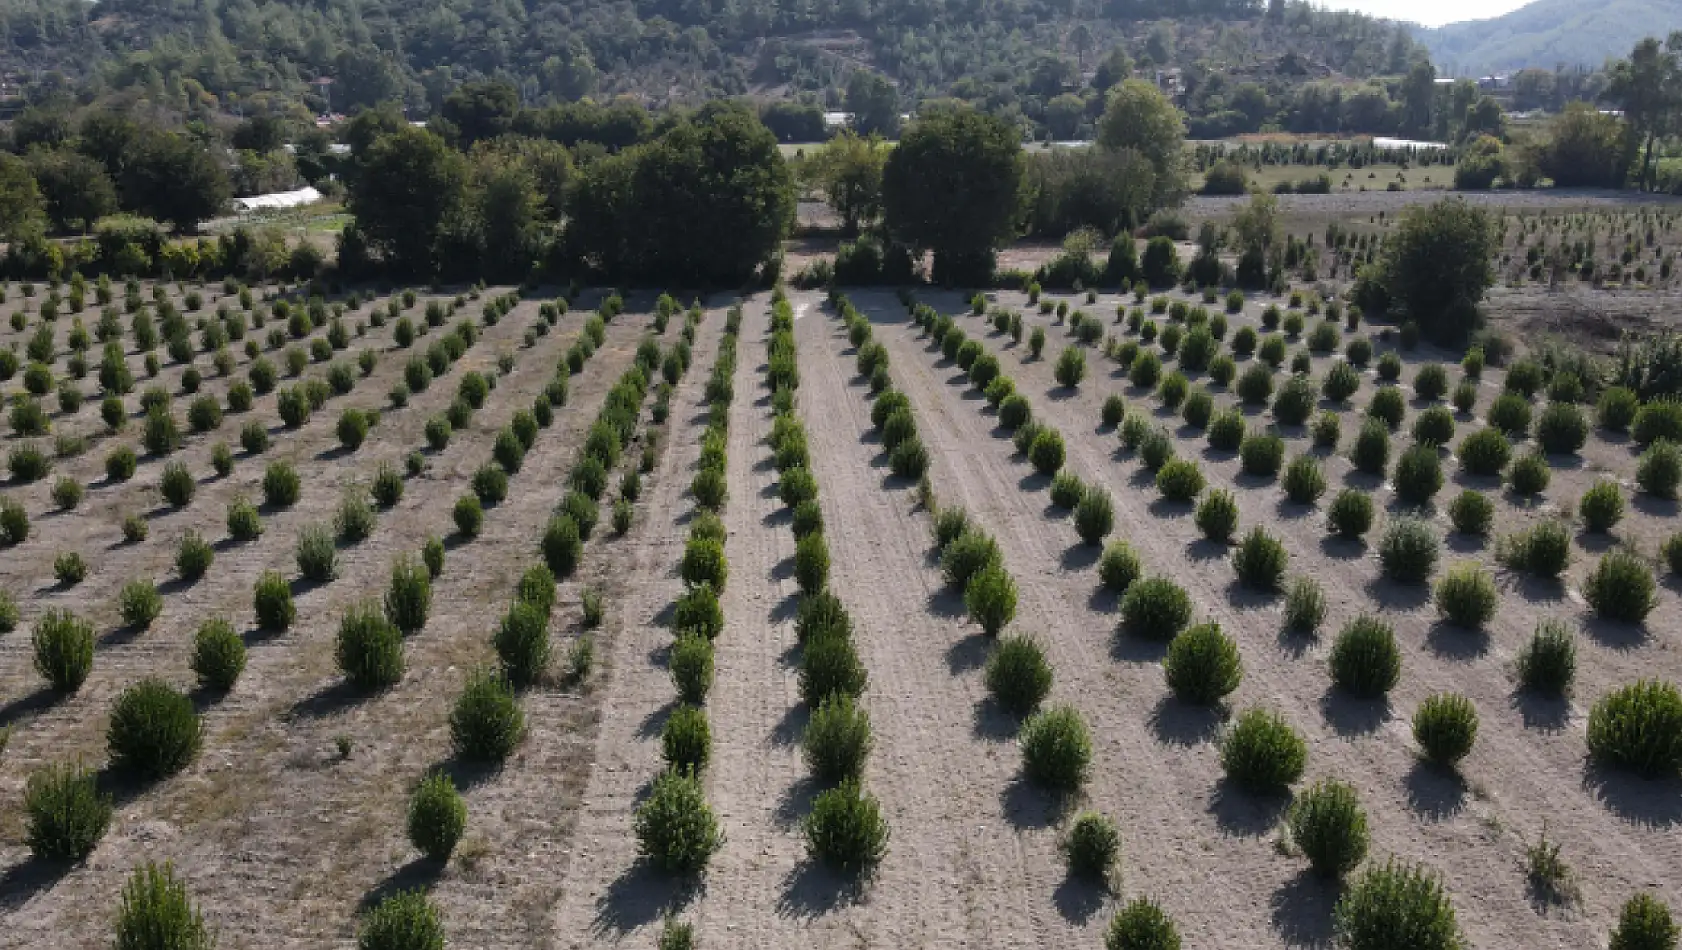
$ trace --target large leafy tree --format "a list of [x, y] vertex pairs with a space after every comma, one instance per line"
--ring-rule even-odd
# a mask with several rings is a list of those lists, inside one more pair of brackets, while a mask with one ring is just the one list
[[1129, 79], [1111, 89], [1104, 113], [1098, 124], [1098, 144], [1104, 149], [1136, 151], [1150, 161], [1157, 174], [1158, 199], [1167, 201], [1184, 188], [1184, 154], [1185, 126], [1180, 112], [1153, 84], [1137, 79]]
[[46, 211], [55, 228], [64, 231], [77, 230], [86, 231], [100, 218], [117, 210], [118, 202], [115, 185], [101, 163], [83, 154], [65, 149], [33, 149], [26, 157], [45, 201]]
[[1386, 241], [1379, 274], [1384, 292], [1413, 320], [1427, 339], [1446, 344], [1461, 342], [1476, 326], [1477, 306], [1496, 277], [1491, 261], [1499, 245], [1495, 225], [1488, 213], [1457, 198], [1411, 207], [1404, 212], [1395, 233]]
[[1682, 32], [1672, 34], [1668, 43], [1662, 46], [1656, 37], [1647, 37], [1636, 44], [1629, 59], [1611, 64], [1607, 96], [1622, 107], [1627, 124], [1628, 138], [1625, 152], [1626, 162], [1639, 162], [1639, 182], [1644, 190], [1650, 185], [1656, 144], [1660, 138], [1679, 131], [1682, 123]]
[[441, 112], [444, 119], [455, 127], [462, 147], [507, 133], [520, 106], [519, 97], [515, 88], [506, 82], [465, 83], [449, 94], [443, 101]]
[[878, 134], [890, 138], [897, 134], [900, 126], [899, 100], [897, 89], [886, 77], [878, 73], [861, 70], [852, 74], [847, 86], [845, 99], [847, 108], [852, 114], [853, 128], [862, 135]]
[[881, 213], [883, 171], [889, 151], [886, 145], [876, 136], [862, 137], [845, 130], [806, 159], [802, 169], [804, 178], [822, 193], [830, 207], [841, 217], [843, 232], [848, 237], [856, 235], [862, 227], [871, 224]]
[[125, 206], [160, 221], [173, 224], [181, 233], [196, 233], [202, 222], [225, 212], [232, 193], [229, 177], [222, 161], [193, 139], [184, 135], [153, 130], [142, 133], [132, 146], [123, 166], [120, 189]]
[[936, 279], [948, 283], [980, 283], [991, 277], [996, 251], [1017, 233], [1024, 176], [1024, 161], [1018, 129], [1003, 119], [966, 108], [941, 109], [913, 124], [890, 156], [884, 169], [883, 194], [886, 225], [897, 238], [912, 246], [934, 250]]
[[439, 243], [452, 216], [460, 213], [468, 183], [468, 165], [464, 156], [453, 150], [437, 136], [423, 129], [403, 128], [375, 139], [360, 158], [358, 171], [349, 188], [348, 206], [368, 247], [391, 268], [402, 273], [431, 274], [437, 271]]
[[24, 160], [8, 153], [0, 153], [0, 240], [12, 242], [39, 235], [44, 218], [44, 203], [29, 167]]

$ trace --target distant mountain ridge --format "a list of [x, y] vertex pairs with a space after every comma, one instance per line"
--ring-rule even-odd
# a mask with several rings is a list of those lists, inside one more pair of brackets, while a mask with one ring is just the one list
[[1682, 0], [1537, 0], [1501, 17], [1451, 24], [1436, 29], [1413, 27], [1414, 38], [1427, 47], [1440, 75], [1467, 76], [1516, 71], [1521, 68], [1600, 67], [1608, 57], [1625, 57], [1639, 39], [1653, 34], [1662, 38], [1682, 27]]

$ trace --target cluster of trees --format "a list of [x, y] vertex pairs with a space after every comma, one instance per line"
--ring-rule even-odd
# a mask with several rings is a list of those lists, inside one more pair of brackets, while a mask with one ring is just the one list
[[1504, 118], [1500, 104], [1468, 80], [1439, 86], [1434, 66], [1418, 55], [1404, 73], [1353, 85], [1323, 81], [1301, 82], [1284, 75], [1239, 82], [1220, 74], [1188, 79], [1185, 104], [1192, 138], [1213, 139], [1270, 128], [1301, 133], [1332, 133], [1390, 135], [1453, 142], [1485, 133], [1500, 134]]

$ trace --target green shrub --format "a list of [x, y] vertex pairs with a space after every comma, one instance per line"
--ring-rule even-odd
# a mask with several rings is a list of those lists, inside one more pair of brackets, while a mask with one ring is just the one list
[[802, 737], [803, 757], [814, 778], [827, 785], [862, 777], [865, 764], [873, 743], [871, 726], [868, 714], [850, 695], [838, 694], [824, 698], [813, 712]]
[[1181, 415], [1186, 424], [1198, 429], [1207, 429], [1214, 412], [1214, 404], [1212, 396], [1205, 389], [1199, 388], [1189, 393], [1181, 409]]
[[1052, 684], [1053, 672], [1039, 645], [1031, 639], [1023, 636], [1013, 636], [1000, 639], [988, 659], [984, 673], [984, 681], [990, 693], [1003, 710], [1017, 716], [1025, 716], [1033, 712], [1048, 694]]
[[352, 687], [363, 693], [374, 693], [395, 685], [401, 680], [404, 670], [404, 653], [402, 633], [386, 617], [375, 602], [365, 601], [351, 606], [341, 619], [336, 642], [335, 656], [338, 668]]
[[1001, 561], [1001, 554], [995, 541], [977, 527], [970, 526], [944, 546], [942, 552], [942, 570], [947, 584], [956, 590], [966, 590], [971, 578], [988, 566]]
[[1066, 452], [1062, 436], [1057, 430], [1049, 428], [1041, 428], [1036, 434], [1027, 452], [1028, 460], [1041, 475], [1050, 476], [1056, 474], [1064, 464]]
[[1487, 421], [1491, 427], [1512, 438], [1522, 437], [1529, 431], [1531, 420], [1531, 406], [1522, 396], [1508, 392], [1500, 395], [1493, 401], [1487, 415]]
[[1638, 462], [1636, 473], [1636, 482], [1643, 491], [1662, 499], [1673, 499], [1677, 497], [1678, 484], [1682, 484], [1682, 447], [1667, 440], [1660, 440], [1650, 445], [1643, 453]]
[[1166, 577], [1156, 576], [1137, 580], [1129, 586], [1120, 603], [1120, 611], [1124, 625], [1131, 634], [1152, 640], [1165, 642], [1173, 639], [1190, 623], [1192, 611], [1191, 599], [1184, 589]]
[[1051, 790], [1065, 793], [1077, 791], [1085, 782], [1091, 759], [1091, 739], [1087, 728], [1078, 711], [1067, 705], [1036, 713], [1023, 724], [1019, 738], [1023, 759], [1024, 774], [1029, 781]]
[[1123, 398], [1117, 394], [1112, 394], [1106, 398], [1101, 408], [1101, 423], [1104, 427], [1113, 428], [1119, 426], [1126, 413], [1126, 404]]
[[285, 508], [293, 506], [298, 502], [301, 492], [301, 480], [295, 467], [289, 461], [277, 461], [270, 464], [265, 471], [263, 486], [265, 504], [273, 508]]
[[1160, 467], [1155, 481], [1158, 490], [1167, 501], [1180, 503], [1191, 502], [1204, 488], [1204, 478], [1196, 462], [1191, 460], [1174, 459], [1168, 461]]
[[714, 650], [710, 639], [698, 633], [680, 632], [673, 644], [668, 661], [669, 673], [681, 702], [695, 704], [704, 702], [712, 684], [714, 671]]
[[1552, 401], [1543, 412], [1536, 424], [1536, 438], [1542, 449], [1552, 454], [1576, 454], [1587, 441], [1589, 424], [1582, 410], [1574, 404]]
[[94, 638], [92, 626], [68, 610], [50, 607], [35, 621], [32, 632], [33, 666], [54, 691], [60, 694], [74, 693], [83, 685], [92, 667], [94, 656]]
[[1478, 729], [1478, 719], [1476, 709], [1470, 700], [1461, 695], [1444, 693], [1428, 697], [1415, 712], [1412, 725], [1414, 737], [1427, 759], [1437, 764], [1452, 767], [1471, 752]]
[[134, 580], [124, 584], [119, 593], [119, 612], [125, 626], [132, 629], [142, 630], [149, 628], [162, 611], [163, 605], [162, 596], [153, 582], [149, 580]]
[[1116, 873], [1120, 861], [1121, 843], [1120, 833], [1113, 821], [1098, 813], [1088, 811], [1077, 816], [1059, 845], [1065, 857], [1070, 875], [1107, 885]]
[[1597, 421], [1601, 427], [1614, 432], [1625, 432], [1634, 420], [1640, 406], [1639, 397], [1632, 391], [1619, 385], [1607, 389], [1603, 392], [1597, 404]]
[[1580, 499], [1578, 508], [1579, 514], [1588, 531], [1600, 533], [1610, 531], [1623, 517], [1625, 504], [1621, 488], [1616, 482], [1608, 479], [1599, 479]]
[[1146, 351], [1138, 354], [1132, 361], [1128, 370], [1129, 381], [1136, 387], [1143, 389], [1155, 388], [1162, 376], [1162, 366], [1160, 358], [1153, 352]]
[[483, 507], [478, 497], [472, 494], [467, 494], [460, 497], [453, 508], [453, 519], [458, 531], [464, 538], [475, 538], [481, 533], [483, 522]]
[[799, 673], [799, 689], [804, 704], [809, 708], [816, 708], [825, 699], [835, 694], [858, 697], [863, 694], [867, 686], [868, 676], [851, 638], [838, 631], [824, 631], [807, 638], [801, 657], [801, 667]]
[[441, 863], [448, 860], [465, 831], [467, 816], [466, 805], [449, 776], [435, 771], [422, 780], [410, 798], [406, 827], [408, 839], [428, 860]]
[[525, 729], [523, 714], [512, 686], [502, 676], [484, 669], [472, 672], [449, 717], [453, 748], [457, 757], [468, 762], [500, 763], [510, 755], [523, 737]]
[[259, 628], [269, 632], [284, 632], [290, 627], [295, 617], [295, 609], [292, 599], [290, 586], [283, 575], [269, 570], [260, 576], [254, 588], [254, 607]]
[[848, 779], [836, 787], [819, 793], [813, 801], [811, 811], [802, 824], [809, 855], [827, 865], [842, 871], [856, 872], [874, 865], [885, 854], [889, 832], [877, 800], [864, 791], [856, 779]]
[[1382, 475], [1387, 467], [1390, 453], [1390, 441], [1388, 428], [1382, 420], [1369, 418], [1364, 421], [1351, 449], [1350, 458], [1357, 470], [1370, 475]]
[[1651, 895], [1644, 893], [1634, 896], [1621, 907], [1618, 925], [1611, 935], [1608, 950], [1675, 950], [1680, 932], [1673, 920], [1668, 906]]
[[300, 573], [305, 579], [316, 582], [332, 581], [337, 575], [337, 548], [332, 531], [326, 525], [306, 525], [300, 532], [296, 552], [296, 562]]
[[1522, 456], [1514, 462], [1509, 472], [1509, 483], [1516, 494], [1523, 496], [1533, 496], [1539, 494], [1546, 489], [1551, 479], [1551, 473], [1545, 456], [1536, 451]]
[[107, 455], [105, 462], [105, 469], [108, 480], [114, 482], [125, 482], [134, 476], [137, 466], [137, 457], [133, 449], [127, 446], [120, 446]]
[[1323, 878], [1340, 879], [1354, 869], [1366, 856], [1369, 839], [1367, 819], [1355, 791], [1351, 786], [1333, 781], [1323, 781], [1297, 796], [1288, 814], [1287, 825], [1292, 841], [1310, 862], [1312, 869]]
[[30, 775], [25, 790], [26, 839], [32, 855], [38, 860], [56, 862], [79, 862], [91, 854], [108, 827], [112, 812], [111, 798], [100, 791], [97, 774], [78, 765], [50, 765]]
[[1456, 429], [1453, 413], [1445, 406], [1435, 405], [1427, 408], [1415, 418], [1412, 433], [1415, 442], [1422, 445], [1439, 446], [1447, 446], [1453, 439]]
[[1332, 532], [1347, 538], [1361, 538], [1371, 529], [1374, 519], [1374, 504], [1370, 495], [1357, 489], [1345, 489], [1336, 496], [1328, 508], [1328, 524]]
[[1181, 938], [1173, 921], [1156, 903], [1147, 898], [1140, 897], [1127, 904], [1112, 919], [1105, 936], [1105, 950], [1180, 950]]
[[246, 664], [246, 649], [243, 641], [228, 621], [220, 618], [213, 618], [204, 622], [195, 633], [192, 666], [201, 689], [213, 693], [226, 693], [233, 688]]
[[1206, 622], [1189, 628], [1177, 635], [1169, 645], [1163, 668], [1168, 686], [1182, 702], [1200, 705], [1209, 705], [1218, 702], [1237, 688], [1242, 678], [1242, 665], [1237, 644], [1222, 632], [1218, 623]]
[[191, 700], [174, 688], [157, 679], [144, 679], [124, 690], [114, 703], [107, 728], [108, 755], [113, 769], [149, 781], [175, 775], [193, 761], [202, 746], [202, 728], [198, 714]]
[[695, 776], [669, 770], [656, 778], [649, 796], [637, 809], [633, 823], [640, 851], [655, 867], [669, 874], [692, 874], [700, 871], [723, 844], [723, 835]]
[[818, 487], [814, 476], [805, 467], [796, 467], [785, 471], [780, 478], [778, 487], [780, 499], [784, 505], [792, 509], [802, 501], [818, 498]]
[[1031, 421], [1032, 414], [1031, 405], [1027, 399], [1020, 394], [1013, 394], [1003, 399], [999, 406], [998, 417], [1000, 425], [1008, 430], [1017, 430], [1026, 425]]
[[1661, 397], [1646, 403], [1637, 410], [1631, 425], [1631, 436], [1637, 444], [1648, 445], [1659, 440], [1674, 442], [1682, 441], [1682, 400], [1672, 397]]
[[1275, 434], [1252, 434], [1244, 438], [1239, 449], [1242, 469], [1245, 474], [1260, 477], [1272, 477], [1277, 474], [1283, 462], [1285, 447], [1284, 441]]
[[1065, 470], [1058, 473], [1052, 480], [1049, 493], [1051, 502], [1054, 506], [1067, 510], [1075, 508], [1080, 502], [1086, 491], [1086, 487], [1079, 477]]
[[1232, 563], [1241, 583], [1252, 589], [1262, 591], [1276, 591], [1280, 586], [1289, 562], [1289, 555], [1282, 543], [1258, 525], [1252, 528], [1232, 554]]
[[1351, 950], [1460, 950], [1464, 945], [1449, 897], [1439, 877], [1423, 868], [1399, 863], [1392, 859], [1384, 865], [1370, 867], [1345, 890], [1334, 911], [1335, 924], [1343, 946]]
[[1088, 490], [1075, 508], [1074, 521], [1077, 533], [1086, 545], [1098, 545], [1114, 528], [1114, 516], [1113, 503], [1109, 494], [1101, 488], [1093, 488]]
[[1275, 419], [1280, 425], [1297, 426], [1304, 424], [1310, 417], [1317, 401], [1313, 384], [1306, 376], [1293, 375], [1281, 386], [1274, 400], [1272, 410]]
[[180, 462], [169, 462], [163, 468], [159, 485], [160, 493], [171, 507], [179, 509], [190, 504], [196, 492], [196, 481], [185, 465]]
[[1160, 429], [1154, 429], [1148, 433], [1140, 444], [1138, 453], [1141, 462], [1148, 471], [1159, 471], [1174, 460], [1174, 443], [1166, 432]]
[[1367, 408], [1368, 418], [1381, 420], [1391, 432], [1398, 430], [1405, 418], [1405, 399], [1400, 389], [1394, 386], [1382, 386], [1374, 394]]
[[1475, 630], [1480, 629], [1493, 618], [1498, 604], [1498, 597], [1493, 578], [1475, 563], [1466, 563], [1453, 568], [1438, 582], [1434, 597], [1437, 610], [1447, 621], [1461, 627]]
[[1492, 524], [1495, 512], [1494, 505], [1487, 496], [1480, 492], [1469, 489], [1464, 491], [1451, 502], [1448, 509], [1450, 520], [1457, 532], [1474, 536], [1483, 536], [1487, 534]]
[[979, 625], [988, 636], [996, 636], [1014, 617], [1017, 601], [1017, 589], [1014, 581], [998, 559], [994, 559], [970, 576], [964, 587], [965, 603], [970, 619]]
[[1400, 583], [1423, 584], [1434, 569], [1440, 552], [1441, 539], [1427, 521], [1414, 517], [1400, 517], [1390, 522], [1386, 528], [1379, 549], [1380, 561], [1386, 576]]
[[807, 594], [814, 593], [824, 588], [828, 579], [830, 560], [826, 542], [822, 533], [811, 533], [797, 540], [794, 561], [794, 575], [801, 592]]
[[368, 501], [361, 493], [352, 491], [343, 498], [335, 515], [334, 529], [340, 542], [347, 545], [356, 545], [371, 536], [376, 526], [376, 514]]
[[1101, 584], [1105, 589], [1117, 594], [1124, 593], [1133, 582], [1142, 575], [1142, 564], [1137, 554], [1127, 542], [1118, 540], [1108, 544], [1099, 559], [1098, 571]]
[[1249, 791], [1263, 794], [1283, 789], [1300, 779], [1306, 763], [1307, 747], [1301, 736], [1279, 714], [1260, 709], [1250, 709], [1240, 716], [1221, 742], [1220, 754], [1222, 768], [1228, 780]]
[[1240, 375], [1233, 390], [1245, 405], [1265, 405], [1271, 399], [1273, 392], [1273, 372], [1267, 365], [1253, 364]]
[[1333, 681], [1339, 687], [1355, 696], [1363, 698], [1380, 698], [1387, 694], [1398, 682], [1401, 670], [1401, 657], [1392, 628], [1378, 619], [1364, 615], [1349, 622], [1335, 640], [1329, 659]]
[[1602, 557], [1583, 585], [1583, 596], [1602, 619], [1640, 625], [1656, 605], [1656, 587], [1651, 569], [1646, 562], [1636, 555], [1624, 550], [1614, 550]]
[[1317, 459], [1310, 455], [1298, 455], [1287, 465], [1282, 482], [1287, 498], [1294, 504], [1313, 504], [1322, 496], [1327, 487], [1327, 480]]
[[14, 596], [4, 589], [0, 589], [0, 634], [9, 633], [16, 629], [20, 619], [20, 612]]
[[1084, 350], [1076, 345], [1063, 350], [1059, 356], [1054, 369], [1054, 377], [1061, 386], [1071, 388], [1078, 386], [1085, 377], [1086, 371], [1086, 363]]
[[1286, 630], [1297, 633], [1312, 635], [1317, 632], [1327, 613], [1326, 598], [1318, 582], [1309, 577], [1296, 577], [1287, 591], [1284, 613], [1284, 625]]
[[1341, 403], [1345, 402], [1359, 389], [1361, 376], [1354, 366], [1346, 362], [1339, 362], [1332, 366], [1322, 384], [1322, 391], [1326, 398], [1334, 402]]
[[398, 891], [385, 897], [363, 917], [358, 929], [358, 950], [444, 950], [445, 934], [438, 912], [423, 891]]
[[240, 435], [240, 443], [242, 448], [247, 454], [254, 455], [264, 452], [269, 447], [270, 441], [267, 429], [260, 423], [253, 420], [242, 427]]
[[1431, 363], [1420, 368], [1415, 375], [1413, 384], [1415, 393], [1419, 398], [1429, 401], [1438, 401], [1446, 394], [1448, 387], [1448, 378], [1446, 370], [1441, 364]]
[[670, 769], [683, 773], [697, 774], [703, 770], [710, 758], [711, 746], [710, 725], [704, 711], [694, 706], [680, 705], [668, 717], [662, 728], [661, 735], [662, 756]]
[[685, 551], [680, 563], [680, 575], [688, 587], [704, 583], [708, 584], [717, 591], [724, 591], [729, 573], [723, 543], [709, 539], [692, 538], [686, 543]]
[[508, 488], [508, 472], [495, 462], [487, 462], [474, 471], [470, 481], [470, 488], [483, 507], [493, 507], [506, 499]]
[[68, 587], [79, 584], [87, 577], [88, 567], [85, 561], [78, 552], [65, 552], [58, 554], [55, 558], [53, 568], [54, 575], [61, 585]]
[[1571, 553], [1570, 532], [1562, 522], [1547, 520], [1539, 523], [1527, 530], [1502, 539], [1497, 553], [1503, 563], [1516, 570], [1522, 570], [1543, 578], [1558, 578], [1569, 565]]

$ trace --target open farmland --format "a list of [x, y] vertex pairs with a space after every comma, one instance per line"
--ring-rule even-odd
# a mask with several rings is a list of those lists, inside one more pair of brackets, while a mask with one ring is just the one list
[[[4, 384], [14, 399], [4, 496], [29, 527], [0, 550], [0, 583], [17, 612], [0, 645], [2, 947], [104, 944], [126, 879], [142, 861], [170, 861], [223, 948], [353, 947], [391, 895], [424, 892], [451, 947], [652, 946], [691, 925], [700, 947], [1101, 947], [1118, 913], [1136, 924], [1157, 906], [1190, 948], [1332, 946], [1337, 904], [1391, 859], [1432, 872], [1470, 947], [1600, 947], [1632, 895], [1682, 900], [1676, 702], [1644, 705], [1646, 738], [1606, 739], [1604, 698], [1645, 678], [1677, 682], [1677, 456], [1682, 420], [1660, 404], [1622, 418], [1597, 391], [1526, 360], [1484, 367], [1365, 325], [1315, 298], [992, 294], [797, 293], [674, 306], [670, 298], [511, 290], [308, 298], [258, 289], [137, 285], [44, 318], [48, 289], [7, 285], [0, 341], [21, 363]], [[79, 761], [112, 813], [81, 862], [40, 857], [25, 802], [32, 775]], [[189, 709], [197, 740], [167, 768], [137, 771], [108, 728], [125, 692], [151, 678], [169, 685]], [[1369, 839], [1342, 884], [1312, 872], [1298, 817], [1329, 780], [1353, 792]], [[84, 622], [92, 663], [67, 689], [50, 685], [39, 643], [78, 635], [56, 610]], [[1060, 846], [1100, 815], [1115, 830], [1119, 855], [1083, 877]], [[231, 689], [206, 682], [206, 624], [225, 619], [245, 661]], [[444, 784], [460, 795], [466, 822], [414, 822], [412, 804]], [[1566, 683], [1538, 675], [1537, 630], [1575, 658]], [[1351, 627], [1395, 647], [1337, 660]], [[1259, 709], [1274, 743], [1243, 760]], [[1503, 275], [1529, 280], [1518, 240]]]

